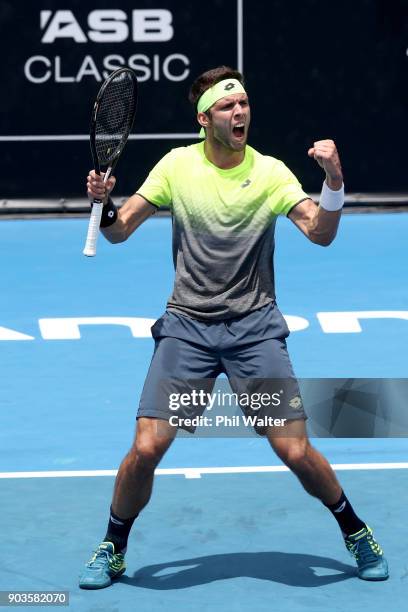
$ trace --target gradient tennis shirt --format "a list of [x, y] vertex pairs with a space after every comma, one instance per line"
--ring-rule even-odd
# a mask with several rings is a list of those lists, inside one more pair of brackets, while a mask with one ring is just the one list
[[173, 292], [167, 303], [168, 310], [207, 321], [227, 319], [243, 315], [275, 301], [273, 258], [275, 224], [278, 215], [287, 215], [296, 204], [309, 197], [302, 189], [297, 179], [282, 162], [272, 157], [262, 155], [247, 144], [243, 163], [231, 169], [219, 169], [205, 157], [203, 142], [189, 146], [173, 149], [159, 161], [137, 192], [156, 207], [169, 206], [173, 220], [173, 257], [176, 274]]

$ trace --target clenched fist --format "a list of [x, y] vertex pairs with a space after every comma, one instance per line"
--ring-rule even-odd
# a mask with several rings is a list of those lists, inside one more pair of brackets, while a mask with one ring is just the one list
[[336, 189], [340, 188], [343, 182], [343, 175], [340, 160], [336, 146], [333, 140], [327, 139], [315, 142], [313, 147], [308, 150], [308, 156], [315, 159], [326, 173], [326, 181], [329, 187]]
[[102, 200], [105, 204], [108, 198], [116, 183], [116, 178], [112, 175], [104, 184], [104, 172], [97, 176], [95, 170], [91, 170], [87, 178], [87, 195], [90, 200], [97, 199]]

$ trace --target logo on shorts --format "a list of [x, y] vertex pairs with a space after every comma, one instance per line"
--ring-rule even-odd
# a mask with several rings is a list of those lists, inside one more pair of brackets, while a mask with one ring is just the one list
[[301, 407], [302, 406], [302, 402], [300, 396], [296, 396], [289, 401], [289, 406], [294, 409], [297, 409]]

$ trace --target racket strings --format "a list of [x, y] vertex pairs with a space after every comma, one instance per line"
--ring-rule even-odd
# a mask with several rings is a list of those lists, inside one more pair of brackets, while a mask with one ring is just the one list
[[118, 76], [112, 79], [107, 85], [98, 107], [96, 122], [95, 137], [95, 143], [98, 160], [101, 165], [110, 165], [113, 160], [118, 157], [131, 129], [136, 108], [135, 81], [131, 74], [127, 72], [121, 72]]

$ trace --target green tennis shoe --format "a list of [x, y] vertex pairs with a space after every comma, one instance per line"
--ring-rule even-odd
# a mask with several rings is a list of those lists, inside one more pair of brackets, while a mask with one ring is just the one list
[[102, 542], [99, 546], [90, 560], [85, 566], [79, 580], [79, 587], [85, 589], [99, 589], [107, 587], [112, 584], [112, 580], [123, 574], [126, 568], [124, 554], [120, 553], [115, 553], [114, 544], [110, 542]]
[[364, 580], [376, 581], [385, 580], [389, 577], [388, 565], [381, 548], [374, 538], [371, 528], [367, 526], [356, 533], [346, 537], [345, 540], [346, 547], [356, 560], [358, 568], [358, 577]]

